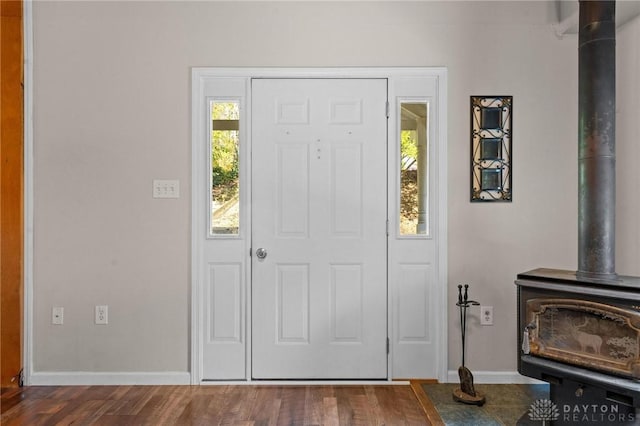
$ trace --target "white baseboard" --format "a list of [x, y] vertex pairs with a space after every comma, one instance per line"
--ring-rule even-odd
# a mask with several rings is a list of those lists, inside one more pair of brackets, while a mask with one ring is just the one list
[[[521, 375], [516, 371], [472, 371], [474, 378], [474, 383], [479, 384], [542, 384], [547, 382], [541, 381]], [[448, 383], [452, 383], [459, 382], [459, 378], [457, 370], [449, 370], [447, 380]]]
[[[191, 380], [189, 372], [74, 372], [36, 372], [27, 378], [27, 384], [36, 386], [59, 385], [57, 386], [73, 385], [191, 385]], [[474, 383], [481, 384], [536, 384], [545, 382], [523, 376], [515, 371], [473, 371]], [[459, 381], [457, 370], [449, 370], [447, 379], [447, 383], [455, 383]], [[248, 381], [246, 382], [234, 382], [234, 384], [265, 384], [262, 382]], [[202, 382], [202, 384], [228, 384], [231, 382]], [[398, 384], [396, 381], [389, 384]], [[288, 385], [293, 383], [284, 382]]]
[[191, 381], [189, 372], [81, 372], [72, 371], [68, 372], [34, 372], [27, 378], [26, 385], [56, 385], [60, 386], [73, 385], [189, 385]]
[[276, 386], [280, 387], [289, 386], [406, 386], [410, 385], [410, 381], [400, 380], [388, 380], [383, 380], [243, 380], [222, 381], [204, 380], [199, 385], [216, 386], [222, 385], [243, 386]]

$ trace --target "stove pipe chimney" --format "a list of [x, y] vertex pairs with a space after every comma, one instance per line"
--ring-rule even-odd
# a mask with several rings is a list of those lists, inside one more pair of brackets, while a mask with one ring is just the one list
[[578, 251], [578, 277], [609, 280], [616, 278], [615, 267], [615, 116], [616, 101], [615, 72], [615, 1], [592, 1], [580, 0], [579, 23], [579, 146]]

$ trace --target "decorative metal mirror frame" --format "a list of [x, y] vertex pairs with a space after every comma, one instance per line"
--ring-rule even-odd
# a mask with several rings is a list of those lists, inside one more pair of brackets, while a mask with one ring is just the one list
[[512, 116], [513, 96], [470, 96], [471, 122], [471, 202], [490, 202], [495, 201], [512, 202]]

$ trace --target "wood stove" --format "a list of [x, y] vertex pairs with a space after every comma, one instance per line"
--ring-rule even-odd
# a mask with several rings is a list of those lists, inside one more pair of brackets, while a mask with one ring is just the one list
[[577, 272], [549, 269], [538, 269], [518, 274], [516, 281], [518, 288], [519, 359], [518, 369], [521, 374], [551, 383], [553, 393], [556, 386], [568, 386], [567, 391], [580, 393], [589, 388], [595, 389], [606, 399], [634, 407], [640, 407], [640, 278], [619, 276], [615, 281], [579, 278]]
[[572, 399], [579, 398], [596, 403], [610, 401], [627, 406], [633, 414], [633, 407], [640, 407], [640, 278], [616, 275], [615, 269], [615, 1], [596, 1], [580, 0], [579, 45], [579, 90], [578, 271], [537, 269], [519, 274], [515, 282], [518, 290], [518, 341], [519, 349], [518, 370], [523, 375], [549, 382], [551, 386], [551, 398]]

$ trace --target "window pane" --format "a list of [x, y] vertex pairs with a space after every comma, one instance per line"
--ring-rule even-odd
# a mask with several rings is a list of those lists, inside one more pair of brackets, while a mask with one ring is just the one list
[[419, 235], [428, 233], [428, 220], [427, 216], [428, 208], [428, 160], [427, 156], [428, 136], [428, 103], [416, 103], [401, 103], [401, 131], [399, 136], [401, 157], [400, 172], [400, 204], [399, 213], [400, 235]]
[[211, 142], [210, 146], [211, 162], [211, 234], [216, 235], [222, 234], [239, 235], [239, 197], [240, 193], [239, 176], [239, 101], [212, 101], [210, 105], [211, 119]]

